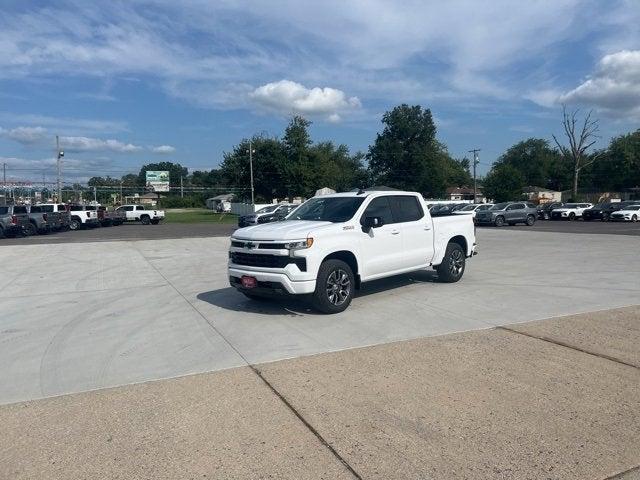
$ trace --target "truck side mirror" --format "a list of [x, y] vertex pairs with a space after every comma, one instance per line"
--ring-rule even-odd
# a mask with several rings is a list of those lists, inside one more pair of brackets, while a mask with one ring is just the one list
[[383, 226], [384, 224], [383, 219], [380, 217], [365, 217], [363, 224], [364, 230], [368, 231], [373, 228], [377, 228]]

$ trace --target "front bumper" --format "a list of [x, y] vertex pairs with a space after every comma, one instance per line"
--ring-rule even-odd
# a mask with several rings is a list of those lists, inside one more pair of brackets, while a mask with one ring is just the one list
[[[229, 266], [228, 271], [231, 286], [237, 289], [258, 294], [265, 293], [266, 289], [270, 293], [307, 294], [315, 292], [316, 280], [293, 281], [285, 273], [261, 271], [249, 267], [237, 266], [233, 264]], [[248, 276], [255, 277], [258, 283], [257, 288], [245, 289], [241, 286], [240, 280], [242, 276]]]

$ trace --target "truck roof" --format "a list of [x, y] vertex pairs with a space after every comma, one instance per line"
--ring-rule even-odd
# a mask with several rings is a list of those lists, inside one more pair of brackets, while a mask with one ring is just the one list
[[411, 195], [423, 197], [420, 193], [416, 192], [409, 191], [395, 190], [390, 189], [388, 190], [363, 190], [346, 192], [330, 194], [322, 195], [316, 198], [324, 197], [328, 198], [335, 197], [365, 197], [373, 195], [379, 196], [396, 195]]

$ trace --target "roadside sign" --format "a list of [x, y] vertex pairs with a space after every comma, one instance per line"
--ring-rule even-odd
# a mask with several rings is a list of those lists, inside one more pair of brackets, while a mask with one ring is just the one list
[[169, 192], [169, 171], [146, 171], [146, 187], [154, 192]]

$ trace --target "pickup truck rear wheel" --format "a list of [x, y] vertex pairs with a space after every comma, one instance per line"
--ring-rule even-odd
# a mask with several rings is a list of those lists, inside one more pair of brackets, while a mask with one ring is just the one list
[[150, 223], [150, 218], [148, 215], [144, 215], [140, 217], [140, 220], [143, 225], [149, 225]]
[[352, 299], [355, 286], [355, 277], [349, 265], [341, 260], [333, 259], [323, 262], [320, 267], [316, 283], [315, 291], [312, 296], [312, 303], [314, 307], [322, 313], [332, 314], [344, 311], [350, 304]]
[[448, 243], [446, 251], [442, 263], [436, 268], [439, 280], [446, 283], [453, 283], [459, 281], [462, 276], [463, 276], [466, 264], [466, 258], [465, 253], [460, 245], [456, 243]]

